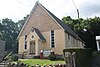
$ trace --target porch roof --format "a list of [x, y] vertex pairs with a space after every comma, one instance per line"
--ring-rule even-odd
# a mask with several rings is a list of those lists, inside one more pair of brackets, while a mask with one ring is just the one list
[[37, 28], [32, 27], [32, 31], [35, 31], [39, 37], [42, 41], [45, 41], [45, 39], [41, 33]]

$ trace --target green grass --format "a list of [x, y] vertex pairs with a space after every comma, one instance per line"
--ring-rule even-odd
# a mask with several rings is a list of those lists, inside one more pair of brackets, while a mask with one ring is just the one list
[[61, 60], [52, 61], [43, 59], [22, 59], [18, 60], [20, 61], [31, 66], [38, 64], [40, 65], [44, 65], [57, 64], [65, 64], [65, 62]]

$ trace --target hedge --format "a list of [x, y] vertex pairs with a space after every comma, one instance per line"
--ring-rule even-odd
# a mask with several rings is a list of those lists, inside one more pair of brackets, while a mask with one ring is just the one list
[[[89, 67], [89, 65], [91, 60], [92, 54], [92, 49], [87, 48], [89, 49], [81, 48], [68, 48], [70, 49], [65, 49], [63, 50], [64, 56], [65, 58], [65, 53], [68, 52], [72, 53], [75, 52], [75, 63], [76, 67]], [[67, 63], [66, 59], [65, 60]]]

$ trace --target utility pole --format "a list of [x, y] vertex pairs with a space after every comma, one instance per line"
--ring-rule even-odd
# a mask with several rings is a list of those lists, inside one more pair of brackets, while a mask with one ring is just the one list
[[79, 17], [79, 10], [77, 9], [78, 19]]
[[75, 4], [73, 0], [72, 1], [77, 11], [78, 19], [79, 17], [79, 11]]

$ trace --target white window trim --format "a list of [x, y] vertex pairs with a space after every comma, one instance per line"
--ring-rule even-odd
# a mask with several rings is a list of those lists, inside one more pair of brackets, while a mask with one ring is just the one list
[[100, 44], [99, 43], [100, 41], [96, 41], [97, 43], [97, 50], [100, 51]]

